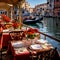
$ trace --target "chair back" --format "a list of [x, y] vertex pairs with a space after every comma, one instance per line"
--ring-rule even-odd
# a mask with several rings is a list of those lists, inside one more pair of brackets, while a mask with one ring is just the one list
[[3, 39], [2, 33], [0, 33], [0, 49], [2, 49]]
[[22, 40], [24, 36], [24, 31], [12, 31], [11, 33], [10, 31], [11, 40]]
[[[2, 49], [2, 43], [3, 43], [3, 36], [2, 36], [2, 31], [3, 31], [2, 25], [0, 24], [0, 49]], [[1, 23], [1, 22], [0, 22]]]
[[51, 50], [38, 53], [37, 54], [37, 58], [43, 60], [43, 59], [46, 60], [60, 60], [59, 55], [57, 49], [58, 48], [53, 48], [55, 49], [51, 49]]

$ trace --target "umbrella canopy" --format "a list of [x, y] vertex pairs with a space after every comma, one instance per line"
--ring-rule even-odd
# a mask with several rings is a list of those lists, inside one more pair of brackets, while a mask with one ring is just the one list
[[4, 2], [10, 4], [14, 4], [14, 5], [18, 3], [19, 2], [26, 1], [24, 0], [0, 0], [0, 2]]

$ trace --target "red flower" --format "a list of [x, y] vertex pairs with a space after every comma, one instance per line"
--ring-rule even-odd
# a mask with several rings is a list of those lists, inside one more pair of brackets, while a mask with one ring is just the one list
[[27, 31], [30, 32], [35, 31], [33, 30], [35, 29], [31, 28]]
[[38, 29], [34, 29], [35, 32], [38, 33], [39, 33]]
[[10, 22], [10, 18], [7, 16], [3, 14], [2, 15], [3, 19], [7, 22]]
[[18, 28], [20, 24], [16, 22], [13, 22], [12, 26], [15, 28]]
[[28, 31], [28, 32], [39, 33], [38, 29], [36, 29], [30, 28]]
[[26, 35], [27, 31], [27, 30], [25, 30], [24, 32]]
[[29, 35], [33, 35], [35, 33], [31, 32], [28, 32]]

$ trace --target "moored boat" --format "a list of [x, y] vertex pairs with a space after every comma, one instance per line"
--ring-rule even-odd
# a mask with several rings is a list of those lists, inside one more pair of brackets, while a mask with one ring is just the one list
[[44, 19], [43, 18], [42, 16], [41, 18], [37, 18], [34, 20], [29, 20], [31, 19], [25, 20], [23, 22], [24, 24], [29, 23], [36, 23]]

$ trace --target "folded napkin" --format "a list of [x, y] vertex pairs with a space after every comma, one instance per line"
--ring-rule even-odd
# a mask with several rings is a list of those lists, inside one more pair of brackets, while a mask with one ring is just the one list
[[8, 32], [9, 30], [10, 29], [7, 29], [3, 30], [3, 32]]
[[17, 48], [22, 47], [23, 47], [23, 42], [15, 42], [11, 44], [13, 45], [12, 46]]

